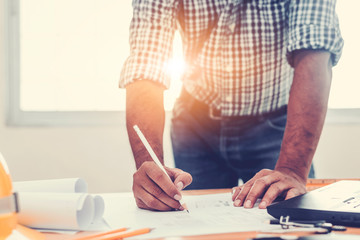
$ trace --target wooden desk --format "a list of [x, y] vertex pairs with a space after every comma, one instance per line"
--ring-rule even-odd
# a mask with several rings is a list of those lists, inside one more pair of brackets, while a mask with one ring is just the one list
[[[215, 234], [207, 235], [190, 236], [182, 237], [173, 237], [157, 239], [158, 240], [198, 240], [202, 239], [213, 240], [217, 240], [221, 239], [228, 240], [245, 240], [251, 238], [255, 238], [259, 232], [240, 232], [238, 233]], [[340, 180], [340, 179], [308, 179], [307, 190], [313, 190], [317, 188], [321, 187]], [[80, 232], [75, 235], [51, 234], [46, 234], [46, 240], [69, 240], [90, 234], [86, 232]], [[213, 189], [209, 190], [195, 190], [183, 191], [183, 195], [195, 195], [210, 194], [230, 192], [232, 189]], [[349, 227], [346, 232], [340, 233], [338, 234], [355, 234], [360, 236], [360, 228], [351, 228]], [[285, 234], [290, 235], [302, 236], [309, 235], [309, 233], [299, 232]], [[360, 179], [351, 179], [354, 180], [360, 180]]]

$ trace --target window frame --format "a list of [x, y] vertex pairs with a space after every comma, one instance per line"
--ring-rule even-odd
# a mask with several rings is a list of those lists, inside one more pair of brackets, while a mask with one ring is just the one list
[[[23, 111], [20, 107], [20, 66], [19, 29], [19, 0], [4, 0], [4, 31], [5, 29], [4, 38], [5, 67], [4, 65], [5, 78], [8, 86], [5, 88], [9, 91], [4, 94], [7, 99], [7, 117], [6, 124], [10, 126], [47, 126], [51, 127], [58, 126], [87, 126], [118, 125], [125, 123], [125, 111], [49, 111]], [[325, 122], [333, 124], [356, 124], [360, 123], [360, 108], [343, 108], [335, 109], [329, 108]], [[172, 114], [168, 110], [167, 115]]]

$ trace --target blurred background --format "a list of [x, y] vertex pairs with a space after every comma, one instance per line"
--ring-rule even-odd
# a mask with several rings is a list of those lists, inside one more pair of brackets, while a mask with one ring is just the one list
[[[113, 0], [0, 0], [0, 96], [1, 100], [0, 117], [0, 150], [7, 161], [14, 181], [56, 178], [77, 177], [83, 178], [88, 182], [90, 192], [104, 192], [131, 191], [132, 177], [135, 168], [125, 126], [125, 91], [117, 87], [122, 65], [129, 53], [128, 34], [132, 12], [131, 1]], [[357, 11], [360, 7], [360, 0], [337, 0], [337, 9], [345, 45], [342, 58], [333, 71], [333, 80], [328, 114], [322, 136], [314, 160], [317, 178], [342, 178], [359, 177], [360, 159], [360, 75], [357, 64], [360, 53], [360, 32], [355, 30], [360, 17]], [[176, 34], [174, 41], [174, 49], [173, 58], [167, 64], [173, 79], [171, 87], [165, 94], [165, 107], [168, 112], [164, 140], [166, 164], [173, 167], [173, 161], [169, 133], [170, 110], [181, 88], [179, 76], [186, 66], [182, 59], [180, 35]]]

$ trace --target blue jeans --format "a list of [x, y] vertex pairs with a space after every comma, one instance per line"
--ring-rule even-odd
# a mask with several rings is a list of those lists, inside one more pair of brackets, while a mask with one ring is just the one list
[[[171, 135], [174, 158], [176, 167], [188, 172], [193, 176], [193, 183], [185, 189], [230, 188], [237, 185], [239, 177], [246, 182], [262, 169], [274, 169], [276, 163], [278, 159], [287, 117], [286, 106], [274, 113], [253, 117], [233, 117], [217, 119], [209, 116], [209, 108], [204, 104], [194, 99], [188, 94], [183, 92], [175, 104], [171, 126]], [[314, 170], [312, 166], [309, 177], [314, 177]]]

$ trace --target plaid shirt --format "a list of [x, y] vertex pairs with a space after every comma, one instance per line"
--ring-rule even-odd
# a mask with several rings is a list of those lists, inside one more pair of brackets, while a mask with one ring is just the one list
[[133, 0], [133, 17], [130, 28], [130, 40], [131, 52], [122, 69], [120, 83], [120, 88], [136, 80], [145, 79], [157, 82], [168, 88], [170, 84], [170, 73], [166, 70], [166, 66], [172, 54], [172, 46], [175, 29], [181, 32], [183, 41], [184, 55], [187, 65], [186, 70], [182, 77], [183, 84], [187, 91], [198, 100], [207, 103], [210, 107], [221, 109], [222, 116], [232, 116], [255, 115], [273, 111], [287, 104], [293, 77], [292, 54], [295, 50], [304, 49], [316, 49], [330, 51], [333, 65], [339, 60], [343, 44], [335, 11], [336, 0], [203, 0]]

